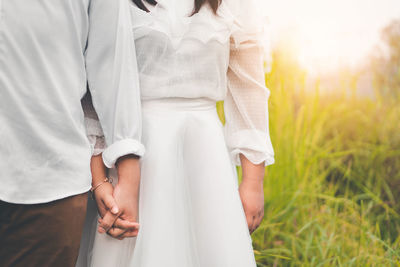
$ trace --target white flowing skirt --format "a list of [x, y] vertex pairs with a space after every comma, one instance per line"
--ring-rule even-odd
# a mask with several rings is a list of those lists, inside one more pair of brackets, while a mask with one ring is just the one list
[[222, 125], [217, 115], [215, 102], [207, 99], [172, 99], [164, 99], [143, 101], [143, 142], [146, 147], [146, 153], [142, 160], [142, 171], [139, 207], [139, 221], [141, 226], [138, 237], [121, 241], [96, 232], [96, 218], [89, 216], [83, 239], [80, 258], [78, 265], [84, 266], [105, 267], [223, 267], [256, 267], [251, 241], [238, 191], [237, 175], [225, 144]]

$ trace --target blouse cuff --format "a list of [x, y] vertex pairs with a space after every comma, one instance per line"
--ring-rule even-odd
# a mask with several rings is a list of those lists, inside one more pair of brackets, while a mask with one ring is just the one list
[[275, 163], [274, 157], [274, 153], [271, 141], [269, 135], [261, 131], [253, 130], [242, 130], [235, 133], [227, 138], [228, 148], [229, 148], [231, 157], [235, 165], [239, 166], [241, 165], [240, 158], [240, 154], [243, 154], [248, 160], [254, 164], [259, 164], [265, 162], [265, 166], [271, 165]]
[[132, 139], [125, 139], [116, 142], [105, 149], [102, 155], [104, 164], [108, 168], [112, 168], [114, 167], [116, 162], [120, 157], [132, 154], [139, 156], [143, 156], [145, 152], [145, 148], [144, 147], [141, 143], [136, 140]]
[[242, 154], [251, 162], [256, 165], [260, 164], [264, 162], [265, 166], [271, 165], [275, 163], [274, 156], [268, 153], [258, 152], [260, 151], [254, 151], [246, 149], [235, 149], [231, 152], [231, 156], [235, 165], [237, 166], [241, 166], [240, 155], [241, 154]]

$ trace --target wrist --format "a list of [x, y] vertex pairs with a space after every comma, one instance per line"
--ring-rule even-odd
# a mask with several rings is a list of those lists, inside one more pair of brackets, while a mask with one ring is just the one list
[[115, 164], [116, 169], [119, 170], [122, 166], [122, 168], [127, 165], [132, 164], [136, 164], [136, 162], [139, 162], [140, 157], [134, 154], [130, 154], [123, 156], [117, 159], [116, 163]]
[[249, 177], [243, 176], [242, 181], [243, 182], [251, 184], [255, 184], [256, 186], [256, 184], [260, 185], [261, 184], [262, 186], [264, 181], [263, 177]]
[[100, 183], [104, 181], [107, 177], [106, 175], [98, 176], [93, 176], [92, 174], [92, 187], [93, 187]]
[[243, 177], [243, 182], [250, 183], [256, 185], [263, 185], [263, 183], [265, 172], [265, 163], [258, 164], [254, 164], [247, 159], [242, 153], [240, 156], [241, 160]]
[[92, 182], [92, 186], [93, 186], [102, 181], [106, 178], [106, 169], [103, 163], [101, 155], [96, 155], [98, 156], [93, 156], [91, 159], [90, 168], [91, 166]]
[[102, 178], [104, 179], [97, 181], [99, 182], [95, 182], [93, 183], [92, 181], [92, 189], [91, 187], [90, 191], [94, 192], [95, 190], [101, 186], [106, 183], [108, 183], [112, 184], [112, 179], [110, 179], [106, 177]]
[[123, 178], [124, 177], [119, 177], [117, 185], [121, 188], [132, 190], [138, 190], [140, 183], [139, 184], [139, 179], [132, 179], [131, 177], [127, 177]]
[[139, 187], [140, 177], [140, 164], [139, 159], [137, 156], [133, 155], [129, 155], [123, 157], [119, 159], [117, 165], [118, 181], [118, 185], [123, 187], [124, 188], [129, 188], [132, 190]]
[[263, 183], [263, 179], [262, 179], [255, 177], [243, 177], [242, 182], [242, 188], [243, 186], [245, 187], [252, 190], [253, 191], [258, 191], [263, 190], [264, 185]]
[[112, 194], [114, 188], [112, 184], [108, 182], [100, 182], [100, 183], [96, 185], [90, 190], [91, 192], [92, 198], [96, 200], [101, 200], [104, 196], [106, 194]]

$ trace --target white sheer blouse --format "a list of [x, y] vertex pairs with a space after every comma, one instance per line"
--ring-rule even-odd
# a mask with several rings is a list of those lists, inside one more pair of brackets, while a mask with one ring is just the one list
[[217, 101], [224, 100], [224, 105], [226, 120], [225, 131], [227, 144], [235, 164], [240, 165], [239, 154], [243, 154], [252, 162], [256, 164], [264, 162], [268, 165], [274, 163], [274, 154], [269, 135], [268, 110], [269, 91], [265, 85], [263, 40], [264, 30], [264, 19], [259, 11], [261, 7], [257, 0], [223, 0], [215, 16], [210, 6], [204, 6], [199, 13], [190, 16], [194, 5], [194, 0], [159, 0], [156, 6], [146, 5], [151, 12], [146, 12], [133, 5], [131, 9], [133, 29], [135, 39], [142, 100], [161, 98], [175, 97], [190, 98], [207, 98]]

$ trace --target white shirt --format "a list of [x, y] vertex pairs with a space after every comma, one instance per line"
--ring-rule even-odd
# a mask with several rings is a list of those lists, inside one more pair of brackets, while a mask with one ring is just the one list
[[239, 154], [243, 154], [252, 162], [256, 164], [264, 162], [268, 165], [274, 163], [274, 153], [269, 134], [268, 115], [268, 106], [269, 90], [265, 87], [264, 60], [264, 16], [259, 12], [262, 4], [256, 0], [222, 0], [216, 16], [207, 4], [196, 14], [190, 17], [194, 4], [194, 0], [158, 0], [156, 6], [146, 5], [151, 12], [143, 11], [133, 4], [131, 9], [133, 26], [140, 79], [141, 95], [143, 100], [172, 97], [195, 98], [206, 98], [218, 101], [224, 100], [226, 141], [232, 157], [235, 164], [240, 165]]
[[120, 156], [132, 153], [139, 155], [144, 154], [144, 148], [140, 142], [141, 129], [140, 98], [128, 0], [56, 0], [46, 1], [0, 0], [0, 199], [7, 202], [28, 204], [48, 202], [88, 191], [91, 185], [91, 178], [89, 165], [92, 150], [86, 136], [83, 113], [80, 101], [86, 90], [88, 82], [93, 98], [93, 102], [100, 119], [108, 146], [103, 155], [105, 164], [111, 167]]

